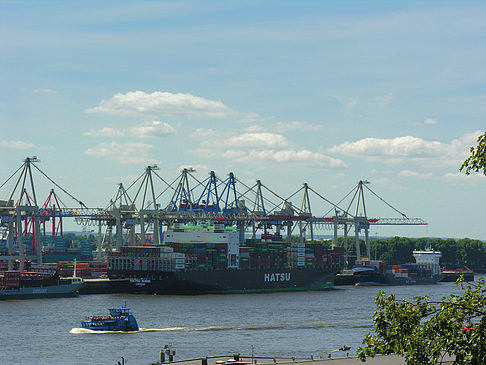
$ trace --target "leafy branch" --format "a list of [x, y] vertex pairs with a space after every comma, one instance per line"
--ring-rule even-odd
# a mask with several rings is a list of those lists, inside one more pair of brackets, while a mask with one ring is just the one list
[[377, 308], [373, 315], [374, 327], [362, 342], [364, 346], [358, 349], [358, 356], [361, 361], [365, 361], [367, 357], [373, 357], [378, 354], [396, 354], [404, 357], [407, 364], [418, 364], [422, 365], [442, 363], [444, 356], [449, 355], [455, 359], [454, 364], [486, 364], [486, 300], [483, 287], [485, 281], [481, 278], [476, 286], [465, 286], [460, 280], [456, 283], [464, 290], [462, 295], [451, 295], [447, 297], [443, 297], [441, 301], [429, 301], [427, 297], [415, 297], [413, 302], [397, 300], [394, 295], [387, 296], [381, 291], [375, 299]]
[[469, 175], [471, 171], [478, 172], [482, 170], [483, 174], [486, 175], [486, 132], [479, 136], [477, 140], [477, 147], [470, 147], [470, 155], [463, 163], [460, 168], [460, 171], [465, 170], [466, 175]]

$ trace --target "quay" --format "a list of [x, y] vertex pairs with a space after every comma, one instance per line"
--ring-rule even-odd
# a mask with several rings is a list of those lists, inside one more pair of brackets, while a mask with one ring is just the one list
[[[164, 364], [171, 365], [356, 365], [360, 364], [379, 365], [406, 365], [405, 358], [395, 355], [380, 355], [373, 358], [367, 358], [366, 362], [362, 362], [355, 356], [343, 356], [341, 353], [336, 355], [329, 352], [329, 354], [323, 358], [288, 358], [272, 357], [242, 356], [238, 355], [228, 356], [217, 356], [194, 359], [167, 362], [163, 362], [161, 357], [161, 362], [153, 362], [149, 365], [160, 365]], [[445, 365], [452, 365], [454, 360], [446, 355], [440, 364]]]

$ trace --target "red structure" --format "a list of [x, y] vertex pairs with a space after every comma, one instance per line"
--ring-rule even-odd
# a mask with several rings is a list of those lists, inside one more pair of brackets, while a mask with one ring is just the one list
[[52, 236], [62, 236], [63, 232], [62, 221], [62, 210], [60, 207], [60, 200], [54, 191], [54, 189], [51, 189], [50, 194], [41, 208], [42, 215], [40, 221], [42, 225], [42, 229], [43, 235], [46, 235], [46, 222], [51, 220], [51, 232]]

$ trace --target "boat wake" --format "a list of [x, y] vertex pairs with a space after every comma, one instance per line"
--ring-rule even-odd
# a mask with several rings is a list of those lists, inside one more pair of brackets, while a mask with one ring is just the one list
[[160, 329], [159, 331], [235, 331], [233, 330], [242, 331], [253, 331], [276, 330], [285, 330], [308, 329], [335, 328], [337, 327], [342, 328], [368, 328], [371, 326], [368, 324], [339, 324], [341, 325], [333, 324], [277, 324], [273, 325], [253, 325], [231, 326], [217, 326], [195, 327], [177, 327]]
[[333, 328], [337, 327], [344, 328], [369, 328], [368, 324], [359, 325], [353, 324], [354, 325], [317, 324], [298, 324], [294, 325], [290, 324], [284, 324], [280, 325], [257, 325], [235, 326], [216, 326], [194, 327], [179, 327], [157, 328], [141, 328], [137, 331], [108, 331], [92, 330], [84, 328], [72, 328], [70, 331], [71, 334], [96, 334], [119, 333], [129, 333], [152, 332], [188, 331], [236, 331], [252, 331], [275, 330], [285, 330], [308, 329], [312, 329]]
[[369, 328], [369, 324], [363, 325], [354, 325], [319, 324], [280, 324], [282, 325], [277, 324], [275, 325], [258, 325], [236, 326], [215, 326], [192, 328], [188, 328], [186, 329], [182, 328], [179, 330], [206, 331], [224, 331], [237, 330], [252, 331], [275, 330], [285, 330], [308, 329], [335, 328], [335, 327], [344, 328]]
[[135, 331], [118, 331], [98, 330], [94, 330], [83, 328], [72, 328], [70, 331], [71, 334], [105, 334], [130, 333], [151, 332], [160, 332], [167, 331], [180, 330], [180, 328], [170, 328], [166, 329], [152, 328], [139, 328], [139, 330]]

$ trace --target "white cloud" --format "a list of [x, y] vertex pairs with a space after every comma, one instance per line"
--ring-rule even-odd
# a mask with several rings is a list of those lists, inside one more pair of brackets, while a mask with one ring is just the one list
[[227, 151], [223, 152], [221, 156], [227, 159], [234, 160], [240, 160], [244, 159], [247, 155], [247, 153], [243, 151], [237, 150], [225, 150]]
[[142, 114], [157, 115], [182, 115], [189, 116], [220, 117], [225, 116], [231, 113], [231, 110], [220, 101], [215, 101], [187, 94], [179, 93], [160, 92], [146, 93], [142, 91], [135, 91], [124, 94], [118, 93], [108, 100], [102, 100], [98, 106], [86, 110], [87, 113], [99, 113], [125, 116]]
[[244, 129], [245, 132], [253, 133], [258, 132], [264, 132], [265, 130], [266, 129], [262, 126], [258, 125], [252, 125]]
[[298, 151], [294, 150], [260, 150], [262, 151], [253, 150], [247, 153], [242, 151], [234, 150], [227, 150], [222, 156], [226, 158], [235, 159], [236, 161], [243, 162], [273, 161], [279, 163], [306, 162], [310, 163], [314, 166], [330, 168], [339, 168], [346, 167], [345, 163], [342, 160], [329, 157], [320, 153], [307, 150], [302, 150]]
[[20, 141], [13, 141], [1, 140], [0, 145], [4, 148], [19, 150], [23, 150], [33, 148], [35, 147], [35, 145], [31, 143]]
[[241, 135], [230, 138], [222, 143], [225, 145], [240, 147], [259, 147], [266, 148], [285, 147], [289, 145], [288, 140], [283, 136], [278, 134], [268, 133], [246, 133]]
[[148, 157], [148, 151], [154, 147], [150, 144], [129, 142], [127, 143], [109, 142], [103, 142], [96, 146], [85, 151], [85, 154], [91, 156], [102, 157], [120, 164], [141, 164], [150, 165], [160, 163], [156, 160]]
[[446, 146], [436, 141], [426, 141], [420, 138], [409, 136], [404, 136], [391, 139], [367, 138], [354, 142], [346, 142], [340, 145], [331, 147], [328, 151], [333, 153], [337, 153], [350, 156], [358, 156], [362, 155], [375, 156], [393, 156], [398, 157], [436, 155], [445, 152]]
[[483, 131], [477, 130], [475, 132], [469, 133], [466, 134], [457, 139], [454, 139], [451, 143], [451, 145], [455, 147], [457, 149], [461, 149], [466, 146], [468, 147], [466, 153], [470, 152], [469, 151], [469, 147], [472, 146], [476, 146], [478, 137], [484, 133]]
[[431, 118], [426, 118], [423, 123], [423, 124], [430, 125], [434, 125], [438, 123], [439, 122], [435, 119]]
[[116, 137], [123, 137], [127, 136], [140, 138], [161, 137], [165, 137], [172, 134], [176, 134], [177, 132], [172, 126], [164, 122], [156, 121], [148, 121], [150, 122], [145, 122], [140, 125], [127, 128], [118, 129], [107, 127], [103, 128], [99, 130], [94, 130], [84, 133], [85, 136], [94, 137], [107, 137], [111, 138]]
[[157, 137], [164, 137], [172, 134], [176, 134], [177, 132], [173, 127], [168, 124], [164, 122], [156, 121], [149, 122], [145, 122], [139, 126], [129, 128], [128, 131], [131, 134], [140, 138]]
[[94, 130], [87, 132], [86, 132], [82, 135], [86, 136], [93, 137], [110, 137], [108, 138], [117, 137], [122, 137], [126, 134], [123, 130], [107, 127], [105, 127], [98, 130]]
[[231, 137], [220, 132], [209, 131], [200, 131], [199, 134], [202, 135], [207, 134], [207, 138], [201, 142], [201, 146], [206, 147], [214, 147], [216, 143], [219, 147], [264, 148], [279, 148], [288, 146], [289, 144], [288, 140], [282, 135], [271, 133], [246, 133], [236, 136], [231, 136]]
[[394, 164], [409, 162], [420, 163], [429, 167], [459, 166], [466, 157], [469, 150], [469, 146], [475, 145], [477, 137], [483, 132], [475, 131], [453, 140], [449, 143], [445, 143], [437, 141], [429, 141], [419, 138], [410, 136], [398, 137], [391, 139], [369, 138], [362, 139], [354, 142], [346, 142], [340, 145], [334, 146], [328, 149], [328, 153], [334, 153], [362, 158], [369, 161], [383, 161], [387, 163]]
[[275, 125], [276, 130], [280, 132], [303, 131], [317, 131], [322, 130], [323, 126], [319, 124], [315, 124], [304, 122], [296, 121], [292, 121], [294, 122], [277, 122]]

